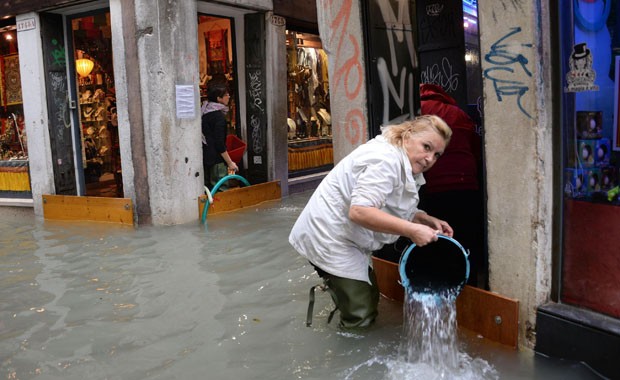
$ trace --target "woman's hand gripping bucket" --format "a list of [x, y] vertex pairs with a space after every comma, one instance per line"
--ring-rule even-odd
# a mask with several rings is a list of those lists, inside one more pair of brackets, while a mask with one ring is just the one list
[[427, 295], [456, 298], [468, 280], [470, 268], [468, 253], [459, 242], [449, 236], [439, 235], [438, 241], [421, 247], [413, 243], [403, 252], [399, 262], [399, 272], [402, 284], [409, 299], [418, 295]]

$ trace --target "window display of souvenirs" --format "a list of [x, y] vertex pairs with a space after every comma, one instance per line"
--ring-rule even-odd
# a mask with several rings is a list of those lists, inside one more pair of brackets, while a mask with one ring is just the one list
[[289, 173], [290, 177], [328, 170], [333, 166], [333, 150], [330, 108], [327, 53], [321, 48], [321, 41], [317, 35], [288, 31], [287, 36], [288, 110], [287, 127]]

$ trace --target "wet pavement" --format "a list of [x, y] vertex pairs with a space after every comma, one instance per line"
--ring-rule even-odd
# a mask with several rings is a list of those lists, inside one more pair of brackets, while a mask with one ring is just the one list
[[[404, 338], [402, 304], [381, 299], [377, 324], [363, 335], [340, 332], [334, 322], [326, 324], [332, 305], [327, 293], [318, 292], [312, 328], [305, 325], [309, 289], [320, 282], [310, 265], [293, 251], [287, 241], [288, 233], [311, 193], [306, 192], [236, 212], [209, 216], [205, 226], [197, 223], [164, 227], [127, 227], [98, 223], [42, 222], [29, 217], [4, 218], [0, 225], [0, 379], [107, 379], [111, 380], [166, 379], [392, 379], [388, 367], [407, 364], [398, 362], [397, 351]], [[527, 350], [517, 351], [496, 344], [465, 330], [459, 330], [458, 348], [472, 360], [485, 360], [495, 371], [498, 379], [599, 379], [583, 365], [540, 357]]]

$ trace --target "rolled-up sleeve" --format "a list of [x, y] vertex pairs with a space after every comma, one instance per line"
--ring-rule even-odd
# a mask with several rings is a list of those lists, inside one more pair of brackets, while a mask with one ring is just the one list
[[387, 196], [394, 191], [397, 173], [400, 169], [398, 165], [398, 158], [393, 157], [387, 156], [367, 157], [354, 165], [353, 170], [357, 179], [352, 191], [351, 200], [351, 205], [381, 208], [385, 206]]

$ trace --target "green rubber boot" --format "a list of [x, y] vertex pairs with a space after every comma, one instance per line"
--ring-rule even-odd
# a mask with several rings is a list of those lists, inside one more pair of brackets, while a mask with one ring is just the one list
[[337, 308], [340, 312], [340, 327], [344, 329], [353, 329], [366, 328], [372, 325], [378, 314], [379, 292], [374, 272], [372, 270], [368, 272], [372, 284], [362, 281], [349, 279], [330, 275], [326, 278], [325, 283], [331, 296]]

